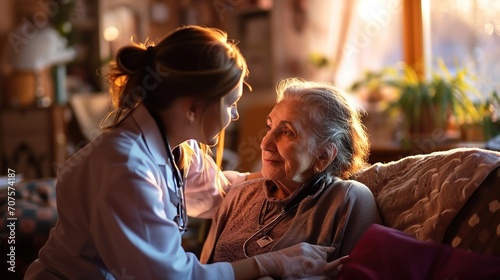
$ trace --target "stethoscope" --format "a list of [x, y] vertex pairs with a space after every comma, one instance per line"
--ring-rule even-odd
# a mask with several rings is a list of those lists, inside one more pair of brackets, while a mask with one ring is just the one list
[[172, 170], [173, 176], [177, 191], [176, 192], [179, 202], [177, 205], [177, 214], [173, 220], [177, 223], [179, 230], [182, 234], [188, 230], [188, 219], [186, 206], [185, 199], [185, 187], [180, 170], [177, 166], [176, 161], [169, 143], [163, 123], [157, 114], [146, 106], [149, 112], [155, 121], [160, 131], [161, 136], [165, 146], [167, 154]]
[[249, 258], [246, 248], [249, 241], [253, 239], [260, 234], [264, 233], [264, 237], [260, 239], [269, 240], [263, 242], [262, 245], [258, 242], [259, 246], [262, 248], [274, 241], [269, 237], [267, 235], [268, 230], [270, 230], [277, 224], [290, 212], [297, 207], [302, 202], [305, 197], [318, 195], [323, 190], [326, 184], [322, 182], [325, 178], [323, 176], [319, 176], [313, 180], [313, 182], [309, 188], [303, 190], [299, 193], [289, 202], [285, 206], [280, 214], [267, 224], [265, 225], [245, 240], [242, 246], [243, 253], [246, 258]]

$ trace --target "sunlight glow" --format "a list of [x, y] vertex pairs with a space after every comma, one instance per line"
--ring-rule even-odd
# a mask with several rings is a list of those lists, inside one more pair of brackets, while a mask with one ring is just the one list
[[487, 35], [491, 36], [493, 33], [495, 28], [493, 24], [491, 23], [485, 23], [484, 26], [484, 30]]

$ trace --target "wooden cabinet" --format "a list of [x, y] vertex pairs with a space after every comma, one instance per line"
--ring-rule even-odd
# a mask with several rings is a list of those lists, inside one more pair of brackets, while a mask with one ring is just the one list
[[232, 32], [234, 32], [234, 38], [240, 41], [238, 45], [242, 53], [246, 60], [250, 74], [247, 81], [254, 89], [265, 89], [274, 88], [274, 74], [272, 46], [273, 37], [271, 33], [271, 11], [258, 8], [247, 8], [236, 12], [233, 19], [234, 25]]
[[59, 106], [54, 106], [49, 108], [9, 108], [3, 109], [0, 113], [0, 142], [1, 170], [0, 174], [7, 172], [7, 168], [16, 170], [16, 174], [22, 174], [24, 179], [33, 178], [51, 177], [56, 175], [55, 168], [60, 165], [65, 161], [66, 153], [66, 127], [64, 115], [67, 107]]

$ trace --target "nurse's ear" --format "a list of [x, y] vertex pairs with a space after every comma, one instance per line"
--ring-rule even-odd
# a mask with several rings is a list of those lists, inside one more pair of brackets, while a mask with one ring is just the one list
[[313, 168], [314, 173], [319, 173], [323, 171], [332, 163], [336, 156], [338, 151], [336, 146], [332, 143], [325, 143], [319, 148], [316, 160], [315, 161]]
[[195, 98], [185, 97], [187, 98], [182, 98], [181, 102], [180, 100], [180, 105], [183, 113], [189, 122], [194, 122], [196, 118], [200, 111], [199, 101]]

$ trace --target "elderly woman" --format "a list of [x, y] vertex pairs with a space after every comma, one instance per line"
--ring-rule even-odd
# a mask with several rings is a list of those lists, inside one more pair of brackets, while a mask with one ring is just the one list
[[349, 254], [358, 240], [370, 225], [381, 222], [377, 207], [372, 194], [366, 186], [357, 181], [349, 180], [350, 176], [364, 166], [369, 148], [369, 142], [357, 108], [353, 105], [346, 93], [327, 83], [309, 82], [297, 79], [289, 79], [281, 82], [277, 89], [277, 103], [267, 118], [268, 131], [261, 142], [262, 156], [262, 178], [251, 180], [233, 187], [228, 193], [215, 217], [202, 253], [201, 261], [207, 263], [238, 260], [288, 247], [303, 241], [314, 244], [332, 246], [336, 249], [330, 258], [335, 259]]

